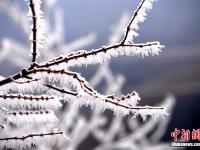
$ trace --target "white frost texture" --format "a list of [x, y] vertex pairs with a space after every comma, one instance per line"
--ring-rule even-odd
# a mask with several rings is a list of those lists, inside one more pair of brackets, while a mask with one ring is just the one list
[[[129, 21], [127, 13], [123, 14], [119, 22], [112, 29], [112, 34], [106, 45], [89, 51], [83, 48], [93, 43], [96, 39], [96, 34], [92, 32], [69, 43], [64, 43], [64, 37], [63, 10], [59, 6], [57, 0], [25, 0], [28, 5], [28, 17], [31, 24], [30, 26], [18, 1], [0, 0], [0, 7], [27, 36], [30, 34], [30, 43], [24, 45], [13, 39], [3, 38], [0, 42], [1, 49], [0, 54], [0, 62], [6, 59], [23, 69], [16, 74], [6, 77], [0, 76], [0, 149], [30, 149], [51, 150], [55, 149], [64, 150], [78, 150], [80, 145], [85, 141], [92, 138], [100, 143], [93, 150], [118, 149], [146, 149], [150, 147], [159, 147], [166, 148], [166, 143], [160, 144], [158, 142], [164, 134], [163, 132], [170, 119], [170, 115], [174, 102], [173, 96], [168, 96], [164, 103], [156, 106], [138, 105], [141, 99], [138, 93], [135, 91], [122, 95], [122, 87], [125, 82], [125, 78], [121, 73], [115, 74], [110, 68], [110, 59], [122, 56], [134, 56], [142, 58], [149, 56], [158, 56], [164, 47], [159, 41], [148, 42], [144, 43], [135, 43], [133, 38], [139, 34], [135, 32], [139, 27], [139, 23], [143, 22], [146, 17], [146, 12], [152, 8], [152, 4], [157, 0], [142, 0]], [[71, 71], [74, 67], [86, 65], [97, 64], [98, 68], [93, 77], [88, 81], [79, 73]], [[105, 89], [98, 93], [97, 88], [105, 80]], [[33, 57], [31, 63], [27, 50], [31, 43], [31, 56]], [[153, 137], [151, 140], [148, 136], [149, 131], [153, 132]], [[139, 118], [146, 122], [141, 125]], [[150, 143], [154, 139], [156, 144], [155, 146]], [[127, 135], [126, 126], [130, 131]], [[124, 26], [126, 26], [124, 32], [124, 36], [123, 31]], [[109, 126], [106, 130], [104, 126]], [[114, 115], [110, 115], [111, 111]]]

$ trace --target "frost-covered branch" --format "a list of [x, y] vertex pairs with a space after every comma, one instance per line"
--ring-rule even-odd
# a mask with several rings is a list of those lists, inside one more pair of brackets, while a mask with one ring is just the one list
[[[134, 129], [130, 129], [133, 130], [131, 133], [126, 136], [123, 136], [117, 140], [114, 140], [114, 138], [118, 133], [121, 128], [122, 128], [119, 123], [124, 120], [120, 120], [120, 118], [116, 118], [111, 125], [113, 125], [113, 127], [108, 131], [103, 131], [99, 129], [100, 130], [94, 130], [93, 135], [99, 139], [102, 143], [105, 143], [98, 146], [94, 149], [96, 150], [113, 149], [130, 149], [132, 146], [134, 150], [135, 149], [141, 149], [142, 146], [144, 150], [145, 149], [149, 149], [148, 148], [150, 145], [149, 140], [151, 140], [154, 136], [155, 138], [154, 134], [159, 135], [159, 136], [163, 135], [163, 131], [158, 128], [162, 127], [163, 126], [159, 124], [167, 125], [167, 121], [168, 123], [170, 119], [170, 115], [169, 117], [166, 117], [165, 120], [160, 121], [162, 120], [149, 119], [145, 124], [141, 125], [139, 125], [137, 121], [129, 119], [129, 122], [128, 126]], [[175, 100], [173, 96], [169, 95], [170, 96], [167, 96], [162, 105], [163, 106], [165, 106], [168, 111], [172, 111], [172, 110]], [[149, 139], [147, 139], [148, 134], [152, 131], [153, 129], [153, 136]], [[113, 129], [113, 134], [110, 134], [110, 133]], [[165, 148], [168, 146], [164, 146], [163, 144], [163, 148]], [[144, 144], [141, 143], [143, 140]], [[156, 128], [154, 127], [159, 126]]]
[[146, 16], [146, 11], [152, 9], [153, 2], [158, 1], [156, 0], [142, 0], [134, 13], [125, 30], [125, 34], [124, 39], [120, 42], [124, 44], [125, 43], [133, 43], [133, 38], [134, 36], [138, 36], [138, 32], [137, 34], [134, 30], [140, 29], [139, 28], [138, 24], [142, 22], [147, 18], [145, 18]]
[[[158, 55], [160, 51], [161, 47], [162, 49], [164, 47], [158, 43], [160, 42], [149, 42], [151, 43], [141, 44], [137, 44], [125, 45], [121, 46], [121, 44], [116, 45], [103, 48], [102, 48], [88, 52], [84, 51], [80, 51], [75, 53], [69, 54], [69, 55], [65, 57], [61, 56], [46, 63], [37, 65], [37, 68], [52, 67], [50, 66], [58, 65], [62, 63], [66, 63], [69, 64], [71, 60], [71, 64], [74, 65], [80, 65], [84, 63], [84, 64], [101, 63], [105, 60], [111, 57], [116, 57], [119, 55], [136, 55], [147, 56], [150, 54], [154, 55]], [[23, 69], [22, 72], [12, 76], [0, 81], [0, 86], [8, 83], [12, 82], [12, 79], [16, 80], [23, 77], [27, 75], [25, 69]]]
[[6, 147], [7, 148], [18, 149], [22, 149], [26, 147], [27, 148], [32, 146], [36, 144], [37, 145], [41, 143], [41, 141], [46, 144], [52, 142], [54, 142], [58, 140], [62, 140], [64, 133], [61, 131], [58, 131], [56, 132], [37, 133], [34, 133], [22, 136], [8, 137], [1, 137], [0, 140], [0, 147], [2, 148]]
[[58, 121], [58, 119], [52, 111], [46, 110], [43, 110], [39, 111], [13, 111], [5, 112], [5, 113], [4, 117], [8, 120], [7, 121], [18, 126], [21, 126], [29, 124], [34, 124], [36, 125], [48, 123], [54, 123]]
[[20, 137], [16, 137], [4, 138], [0, 138], [0, 141], [17, 140], [24, 140], [28, 138], [33, 138], [39, 136], [39, 137], [50, 136], [57, 135], [61, 135], [64, 133], [62, 132], [51, 132], [49, 133], [45, 133], [35, 134], [31, 134], [26, 136]]
[[[39, 49], [44, 47], [44, 24], [43, 13], [40, 9], [41, 0], [30, 0], [29, 7], [30, 7], [28, 16], [29, 15], [32, 19], [32, 36], [30, 40], [32, 41], [31, 51], [32, 53], [32, 62], [36, 62], [36, 58], [38, 54], [39, 56]], [[30, 14], [31, 11], [31, 16]]]
[[33, 108], [42, 108], [55, 109], [61, 107], [61, 104], [58, 98], [51, 96], [46, 95], [36, 96], [28, 94], [24, 95], [25, 94], [10, 94], [2, 93], [4, 94], [0, 94], [0, 107], [13, 108], [22, 108], [26, 107], [30, 109]]
[[56, 65], [63, 64], [61, 63], [66, 63], [67, 66], [80, 66], [83, 64], [95, 64], [102, 63], [107, 60], [113, 57], [117, 57], [121, 55], [130, 56], [143, 56], [141, 57], [152, 55], [159, 55], [159, 53], [164, 46], [162, 44], [161, 46], [159, 42], [146, 42], [148, 43], [136, 44], [119, 44], [108, 46], [107, 46], [87, 52], [82, 50], [74, 53], [72, 53], [66, 56], [60, 56], [51, 60], [48, 62], [39, 64], [38, 67], [50, 67]]
[[68, 91], [62, 88], [62, 89], [58, 87], [53, 86], [49, 84], [43, 84], [46, 86], [51, 89], [58, 91], [58, 92], [68, 94], [73, 96], [77, 96], [79, 94], [76, 92]]
[[21, 84], [30, 83], [35, 81], [36, 82], [40, 80], [41, 79], [28, 79], [24, 81], [19, 81], [12, 79], [12, 78], [11, 76], [11, 80], [16, 83]]
[[[149, 116], [156, 117], [166, 115], [165, 107], [137, 106], [140, 99], [139, 95], [135, 91], [126, 95], [118, 96], [103, 94], [101, 94], [92, 87], [89, 84], [79, 73], [75, 72], [69, 71], [69, 66], [78, 66], [90, 64], [99, 64], [105, 62], [113, 57], [124, 56], [140, 56], [159, 55], [163, 46], [158, 42], [149, 42], [137, 44], [133, 42], [132, 37], [135, 33], [134, 30], [138, 29], [138, 24], [144, 20], [146, 10], [149, 10], [155, 0], [143, 0], [140, 4], [127, 25], [124, 37], [122, 41], [118, 43], [120, 36], [109, 41], [108, 46], [104, 46], [90, 51], [80, 50], [69, 54], [65, 53], [54, 58], [50, 57], [56, 54], [51, 50], [47, 58], [45, 55], [47, 51], [46, 50], [42, 51], [42, 61], [38, 61], [39, 49], [44, 48], [44, 23], [43, 14], [40, 8], [41, 0], [29, 0], [29, 11], [28, 16], [31, 17], [32, 25], [31, 44], [32, 62], [29, 67], [23, 69], [19, 72], [6, 78], [2, 78], [0, 81], [0, 120], [2, 124], [0, 128], [5, 124], [8, 129], [1, 134], [0, 145], [12, 148], [16, 145], [20, 148], [29, 147], [39, 144], [39, 141], [46, 137], [50, 138], [59, 135], [63, 135], [63, 132], [53, 132], [61, 127], [57, 123], [58, 119], [54, 113], [54, 110], [62, 106], [64, 102], [69, 102], [69, 106], [83, 105], [90, 106], [95, 109], [94, 113], [91, 117], [90, 125], [88, 129], [84, 130], [87, 126], [86, 120], [81, 117], [78, 117], [76, 127], [70, 131], [66, 132], [79, 142], [93, 129], [97, 129], [100, 123], [106, 123], [105, 119], [99, 119], [103, 110], [108, 108], [118, 115], [124, 116], [130, 114], [133, 118], [139, 115], [145, 120]], [[58, 52], [68, 52], [68, 49], [84, 46], [90, 44], [95, 38], [93, 34], [76, 41], [67, 47], [60, 38], [59, 33], [63, 28], [56, 25], [56, 38], [55, 42], [49, 43], [50, 47], [55, 47]], [[68, 128], [73, 121], [68, 118], [72, 117], [74, 120], [74, 116], [78, 114], [78, 107], [74, 109], [70, 109], [67, 115], [68, 120], [63, 119], [67, 124]], [[119, 129], [119, 124], [115, 126], [114, 123], [105, 138], [111, 141], [114, 137], [116, 129]], [[121, 76], [113, 77], [111, 71], [108, 76], [104, 75], [107, 79], [120, 80], [119, 85], [123, 82]], [[17, 129], [25, 127], [27, 124], [27, 129], [18, 135]], [[8, 133], [12, 131], [11, 126], [16, 128], [15, 137]], [[29, 131], [28, 127], [32, 125], [38, 130], [36, 134], [33, 129]], [[80, 139], [77, 134], [84, 129], [83, 136]], [[105, 72], [109, 71], [108, 63], [104, 69]], [[115, 124], [124, 119], [120, 118], [115, 120]], [[74, 142], [71, 146], [72, 150], [75, 147]], [[59, 10], [54, 12], [60, 14]], [[23, 53], [19, 55], [25, 57]], [[49, 40], [53, 41], [52, 36]], [[63, 44], [57, 46], [60, 42]], [[46, 61], [49, 56], [50, 60]], [[50, 29], [50, 25], [46, 28]], [[49, 4], [47, 1], [45, 4]], [[68, 48], [65, 50], [62, 48]], [[107, 89], [111, 89], [109, 86]], [[44, 129], [43, 125], [46, 125]], [[99, 132], [95, 132], [94, 135]]]
[[32, 62], [35, 62], [36, 61], [37, 49], [37, 20], [36, 22], [37, 18], [35, 11], [35, 3], [34, 5], [33, 0], [30, 0], [30, 4], [29, 4], [32, 14], [32, 20], [33, 24], [32, 33]]
[[[148, 106], [140, 107], [141, 106], [136, 107], [137, 102], [140, 100], [137, 93], [136, 92], [132, 92], [131, 94], [117, 98], [113, 96], [105, 96], [100, 94], [91, 87], [89, 85], [85, 79], [78, 74], [70, 71], [63, 70], [56, 70], [45, 68], [37, 68], [39, 69], [34, 69], [30, 71], [27, 71], [27, 75], [35, 74], [44, 72], [48, 74], [47, 76], [51, 74], [55, 74], [54, 75], [58, 74], [62, 75], [69, 76], [67, 80], [71, 80], [73, 88], [74, 87], [75, 87], [78, 94], [67, 91], [63, 89], [59, 89], [55, 87], [50, 86], [47, 85], [48, 87], [58, 91], [62, 93], [65, 93], [80, 97], [83, 97], [83, 99], [80, 103], [85, 103], [90, 105], [94, 105], [93, 103], [99, 104], [99, 100], [105, 103], [105, 107], [107, 107], [113, 110], [117, 113], [122, 113], [122, 115], [126, 115], [129, 114], [129, 111], [137, 116], [139, 114], [143, 116], [144, 120], [148, 114], [148, 112], [143, 111], [146, 110], [152, 111], [152, 114], [149, 112], [151, 115], [162, 114], [166, 114], [166, 113], [162, 107], [152, 107]], [[91, 95], [95, 99], [93, 100], [88, 101], [88, 97], [89, 99]], [[106, 106], [106, 104], [107, 103], [110, 105]], [[41, 74], [42, 77], [45, 74]], [[118, 110], [117, 106], [118, 107], [120, 108]], [[74, 81], [72, 80], [76, 80], [76, 82]], [[155, 112], [152, 110], [156, 110]]]

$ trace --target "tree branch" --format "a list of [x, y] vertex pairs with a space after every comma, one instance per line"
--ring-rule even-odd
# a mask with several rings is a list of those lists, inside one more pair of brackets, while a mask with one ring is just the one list
[[4, 138], [0, 138], [0, 141], [4, 141], [15, 140], [24, 140], [28, 138], [39, 137], [50, 136], [57, 135], [61, 135], [65, 134], [61, 131], [59, 132], [52, 132], [46, 133], [34, 134], [30, 134], [26, 136], [18, 137], [12, 137]]
[[33, 43], [32, 52], [32, 62], [36, 62], [37, 50], [37, 18], [35, 10], [35, 6], [34, 5], [33, 0], [30, 0], [30, 2], [29, 6], [31, 10], [32, 14], [32, 21], [33, 25], [32, 32], [33, 33], [32, 38], [32, 45]]
[[45, 62], [41, 64], [38, 65], [38, 68], [46, 67], [50, 67], [56, 65], [60, 65], [58, 64], [64, 63], [68, 64], [71, 60], [76, 60], [76, 61], [81, 58], [86, 58], [90, 56], [95, 56], [101, 53], [102, 52], [106, 54], [107, 53], [112, 50], [114, 50], [120, 48], [122, 48], [121, 49], [130, 47], [131, 48], [142, 48], [140, 49], [147, 47], [147, 48], [151, 48], [151, 46], [159, 46], [159, 42], [147, 42], [149, 43], [135, 44], [123, 44], [125, 43], [115, 44], [110, 46], [104, 47], [89, 51], [83, 51], [83, 50], [72, 53], [66, 56], [60, 56], [56, 58], [52, 59], [45, 63]]
[[[33, 73], [41, 72], [45, 72], [49, 74], [51, 73], [56, 74], [61, 74], [69, 76], [71, 76], [78, 81], [82, 90], [86, 93], [93, 97], [98, 99], [99, 100], [119, 106], [128, 109], [133, 110], [150, 109], [148, 110], [157, 109], [165, 109], [162, 107], [151, 107], [147, 106], [141, 107], [142, 106], [134, 107], [125, 105], [118, 103], [121, 101], [125, 100], [126, 98], [130, 98], [132, 96], [137, 96], [135, 91], [125, 96], [123, 96], [119, 98], [117, 98], [113, 96], [109, 96], [105, 97], [106, 96], [101, 95], [91, 87], [88, 84], [86, 80], [77, 73], [66, 71], [62, 69], [63, 70], [55, 70], [47, 68], [37, 68], [27, 72], [30, 74]], [[70, 93], [67, 91], [66, 90], [57, 88], [47, 84], [46, 86], [55, 90], [62, 93], [67, 93], [72, 95], [77, 96], [77, 93]]]
[[5, 94], [0, 94], [0, 98], [2, 98], [6, 100], [7, 99], [11, 99], [26, 100], [30, 100], [30, 101], [34, 100], [39, 101], [40, 100], [47, 101], [55, 98], [51, 96], [43, 96], [45, 95], [39, 96], [29, 95], [15, 94], [9, 94], [3, 93]]
[[159, 42], [149, 42], [151, 43], [139, 44], [124, 44], [126, 45], [118, 44], [106, 47], [104, 47], [94, 50], [88, 52], [86, 51], [78, 51], [78, 52], [67, 55], [66, 57], [60, 56], [52, 60], [52, 59], [45, 63], [43, 63], [39, 65], [32, 65], [27, 69], [22, 69], [20, 73], [14, 75], [6, 78], [0, 81], [0, 86], [4, 85], [5, 84], [9, 83], [13, 81], [13, 79], [15, 80], [19, 79], [23, 77], [27, 77], [28, 74], [27, 73], [28, 70], [33, 70], [33, 68], [43, 68], [50, 67], [56, 65], [58, 65], [65, 62], [65, 63], [69, 63], [70, 60], [76, 60], [80, 58], [87, 58], [89, 56], [95, 56], [100, 53], [103, 52], [105, 53], [111, 50], [119, 48], [132, 47], [141, 48], [141, 49], [146, 47], [149, 48], [152, 46], [156, 46], [156, 45], [160, 46], [157, 48], [161, 48], [164, 46], [159, 45]]
[[13, 116], [19, 115], [23, 116], [21, 115], [28, 115], [26, 116], [31, 115], [39, 115], [48, 114], [52, 112], [50, 111], [46, 110], [43, 110], [39, 111], [21, 111], [17, 112], [19, 111], [13, 111], [12, 113], [12, 111], [5, 114]]
[[134, 16], [133, 14], [132, 18], [126, 28], [125, 36], [124, 37], [122, 41], [121, 42], [121, 43], [123, 46], [128, 36], [129, 32], [131, 29], [130, 27], [133, 22], [137, 16], [139, 11], [142, 7], [145, 1], [146, 0], [143, 0], [138, 7], [136, 11], [134, 11]]
[[20, 81], [14, 80], [11, 76], [11, 80], [16, 83], [20, 84], [24, 84], [28, 83], [35, 82], [39, 81], [41, 79], [31, 79], [24, 81]]
[[46, 86], [51, 89], [55, 90], [59, 92], [69, 94], [75, 96], [79, 95], [77, 94], [79, 93], [75, 92], [68, 91], [64, 89], [59, 88], [51, 85], [52, 84], [43, 84]]
[[[71, 76], [78, 81], [82, 90], [91, 96], [105, 102], [109, 102], [108, 103], [128, 109], [132, 110], [136, 110], [149, 109], [149, 110], [154, 109], [165, 109], [162, 107], [151, 107], [147, 106], [143, 107], [133, 107], [121, 104], [119, 102], [113, 101], [117, 99], [115, 97], [107, 96], [109, 97], [102, 96], [104, 95], [99, 96], [99, 92], [98, 94], [94, 89], [90, 87], [83, 77], [82, 77], [77, 73], [72, 72], [64, 70], [65, 69], [59, 70], [55, 70], [48, 68], [35, 68], [31, 70], [25, 70], [23, 71], [24, 75], [29, 75], [34, 74], [38, 72], [44, 72], [50, 74], [50, 73]], [[59, 89], [50, 85], [44, 85], [63, 93], [68, 91]], [[118, 98], [117, 101], [119, 101], [123, 100], [123, 98]], [[102, 98], [103, 97], [105, 98]]]

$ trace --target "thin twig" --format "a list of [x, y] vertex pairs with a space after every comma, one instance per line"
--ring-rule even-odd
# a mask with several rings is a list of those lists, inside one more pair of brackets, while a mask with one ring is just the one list
[[51, 89], [58, 91], [62, 93], [70, 94], [71, 95], [76, 96], [79, 94], [76, 92], [68, 91], [64, 89], [59, 88], [49, 84], [43, 84], [46, 86]]
[[122, 41], [121, 42], [121, 43], [123, 46], [128, 36], [129, 32], [131, 29], [130, 27], [133, 22], [137, 16], [139, 11], [142, 7], [143, 3], [144, 5], [145, 0], [143, 0], [138, 7], [136, 11], [134, 11], [134, 16], [133, 14], [132, 18], [126, 28], [127, 28], [125, 34], [125, 35]]
[[16, 83], [21, 84], [29, 83], [34, 82], [36, 82], [40, 80], [41, 79], [32, 79], [24, 81], [20, 81], [14, 80], [11, 76], [11, 80]]
[[36, 100], [37, 101], [42, 100], [47, 101], [51, 99], [54, 99], [54, 97], [50, 96], [43, 96], [45, 95], [40, 96], [28, 95], [17, 94], [19, 95], [15, 94], [9, 94], [3, 93], [5, 94], [0, 94], [0, 98], [7, 100], [5, 99], [11, 99], [26, 100], [31, 100], [29, 101]]
[[20, 116], [24, 115], [28, 115], [26, 116], [31, 115], [39, 115], [48, 114], [52, 112], [47, 110], [46, 110], [43, 110], [39, 111], [18, 111], [20, 112], [16, 111], [5, 113], [8, 115], [12, 115], [16, 116], [17, 115], [22, 115]]
[[0, 141], [17, 140], [24, 140], [28, 138], [39, 137], [50, 136], [57, 135], [61, 135], [65, 134], [61, 131], [59, 132], [52, 132], [46, 133], [34, 134], [30, 134], [26, 136], [18, 137], [12, 137], [4, 138], [0, 138]]
[[35, 7], [33, 1], [34, 0], [30, 0], [29, 8], [30, 7], [31, 8], [32, 16], [33, 27], [32, 30], [33, 35], [32, 40], [33, 47], [32, 48], [32, 62], [36, 62], [37, 50], [37, 18], [35, 10]]
[[85, 58], [89, 56], [96, 55], [102, 52], [106, 53], [107, 52], [110, 50], [118, 48], [131, 47], [143, 48], [144, 47], [150, 47], [154, 45], [158, 45], [158, 42], [154, 42], [150, 43], [134, 44], [123, 44], [125, 43], [115, 44], [110, 46], [104, 47], [89, 51], [85, 51], [73, 53], [67, 56], [63, 57], [64, 56], [59, 56], [59, 57], [52, 60], [52, 59], [49, 61], [45, 63], [43, 63], [39, 65], [38, 64], [38, 68], [45, 67], [51, 67], [51, 66], [60, 64], [66, 62], [64, 63], [68, 63], [70, 60], [74, 60], [80, 58]]

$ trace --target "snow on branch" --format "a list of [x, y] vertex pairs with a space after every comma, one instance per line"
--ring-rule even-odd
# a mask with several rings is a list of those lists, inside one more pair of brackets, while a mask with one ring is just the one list
[[152, 9], [153, 2], [158, 1], [156, 0], [142, 0], [134, 13], [126, 28], [125, 27], [125, 31], [124, 34], [125, 32], [124, 40], [123, 38], [122, 43], [133, 43], [133, 38], [134, 36], [138, 36], [138, 33], [134, 31], [139, 29], [139, 28], [138, 24], [144, 22], [146, 15], [147, 15], [146, 12], [147, 11], [151, 9]]
[[11, 123], [17, 126], [22, 126], [30, 124], [34, 124], [36, 125], [48, 123], [54, 123], [58, 121], [58, 119], [53, 112], [53, 111], [46, 110], [43, 110], [39, 111], [13, 111], [5, 112], [4, 118], [5, 116], [6, 120], [6, 121]]
[[7, 94], [5, 93], [1, 94], [0, 92], [0, 105], [1, 107], [10, 108], [24, 108], [24, 107], [28, 109], [37, 108], [55, 109], [56, 109], [62, 106], [58, 98], [52, 96], [44, 95], [36, 96], [32, 95], [12, 94]]
[[30, 83], [35, 81], [39, 81], [41, 79], [31, 79], [27, 80], [23, 81], [25, 80], [21, 81], [18, 81], [11, 78], [12, 81], [16, 83], [21, 84]]
[[39, 57], [39, 49], [40, 49], [44, 48], [44, 44], [45, 36], [44, 37], [45, 29], [45, 23], [43, 17], [43, 12], [42, 12], [40, 7], [41, 3], [41, 0], [30, 0], [29, 4], [29, 10], [28, 15], [32, 20], [32, 33], [30, 37], [30, 39], [32, 42], [31, 50], [32, 54], [32, 62], [36, 62], [36, 58], [37, 54]]
[[45, 84], [47, 87], [57, 91], [61, 93], [68, 94], [66, 97], [70, 95], [77, 97], [77, 102], [81, 104], [94, 106], [95, 105], [99, 106], [97, 107], [103, 106], [104, 108], [108, 108], [114, 111], [116, 114], [127, 115], [130, 113], [134, 113], [134, 116], [140, 115], [145, 119], [148, 114], [154, 116], [165, 115], [166, 113], [164, 109], [165, 108], [145, 106], [144, 107], [138, 106], [136, 108], [136, 105], [140, 99], [137, 93], [135, 92], [132, 93], [126, 96], [122, 96], [121, 98], [117, 98], [113, 96], [106, 96], [99, 93], [89, 86], [89, 83], [79, 74], [71, 71], [67, 71], [63, 69], [62, 70], [58, 70], [47, 68], [35, 68], [31, 70], [24, 70], [23, 73], [24, 76], [29, 76], [33, 78], [46, 78], [46, 77], [50, 78], [54, 77], [65, 76], [65, 78], [66, 82], [70, 82], [70, 83], [77, 93], [67, 91], [63, 89], [56, 88], [51, 85]]
[[62, 88], [56, 87], [52, 85], [48, 84], [43, 84], [50, 89], [51, 89], [61, 92], [59, 93], [63, 93], [68, 94], [73, 96], [77, 96], [79, 94], [76, 92], [68, 91]]
[[[136, 106], [136, 105], [140, 99], [137, 93], [138, 92], [133, 92], [125, 96], [123, 96], [119, 98], [117, 98], [113, 96], [105, 96], [99, 93], [89, 86], [89, 84], [80, 74], [62, 69], [63, 70], [56, 70], [45, 68], [36, 68], [38, 69], [34, 69], [31, 71], [27, 71], [28, 75], [40, 73], [39, 74], [35, 76], [44, 76], [46, 75], [41, 72], [45, 72], [47, 77], [48, 76], [52, 76], [49, 74], [55, 74], [53, 75], [59, 74], [64, 75], [66, 76], [66, 80], [71, 81], [72, 86], [76, 89], [77, 93], [71, 92], [66, 91], [66, 90], [53, 87], [49, 85], [47, 85], [48, 87], [53, 89], [59, 92], [72, 95], [77, 97], [78, 99], [82, 98], [81, 102], [79, 99], [78, 103], [82, 103], [85, 105], [92, 105], [90, 106], [96, 105], [97, 107], [104, 106], [104, 108], [108, 108], [112, 110], [117, 114], [127, 115], [132, 112], [135, 116], [140, 115], [141, 115], [145, 120], [147, 115], [157, 116], [161, 115], [165, 115], [167, 114], [164, 109], [165, 108], [159, 107], [154, 107], [146, 106], [142, 107], [140, 106]], [[100, 102], [104, 102], [101, 105], [100, 104], [99, 106]], [[74, 101], [73, 98], [72, 101]]]
[[5, 148], [17, 149], [21, 149], [31, 147], [33, 145], [38, 145], [42, 142], [41, 141], [44, 143], [49, 144], [55, 143], [58, 140], [62, 140], [63, 138], [64, 133], [61, 131], [56, 131], [58, 132], [39, 133], [33, 133], [28, 135], [11, 137], [1, 137], [0, 140], [0, 147], [2, 148], [7, 147]]
[[[153, 140], [154, 142], [159, 141], [162, 137], [166, 129], [162, 126], [166, 126], [168, 124], [171, 117], [169, 116], [162, 120], [156, 120], [152, 118], [151, 118], [146, 122], [144, 124], [140, 124], [138, 120], [134, 120], [130, 118], [128, 118], [128, 125], [132, 132], [130, 131], [127, 136], [122, 136], [117, 139], [115, 139], [116, 135], [118, 135], [124, 125], [124, 121], [123, 118], [114, 118], [110, 127], [109, 130], [95, 129], [91, 130], [92, 134], [97, 138], [99, 139], [100, 143], [103, 143], [102, 144], [96, 147], [95, 150], [112, 149], [131, 149], [132, 145], [135, 149], [145, 149], [145, 150], [149, 148], [149, 147]], [[164, 106], [170, 113], [173, 108], [173, 107], [175, 100], [172, 96], [167, 96], [163, 103], [158, 105], [160, 105]], [[154, 135], [149, 138], [150, 133]], [[164, 149], [168, 149], [168, 145], [167, 147], [166, 145]], [[154, 144], [152, 148], [152, 149], [155, 148]]]
[[[136, 118], [139, 114], [144, 120], [149, 116], [155, 117], [167, 115], [164, 107], [138, 106], [140, 99], [138, 93], [134, 91], [131, 93], [117, 97], [113, 95], [104, 95], [99, 93], [89, 85], [89, 83], [78, 73], [67, 70], [69, 66], [78, 66], [90, 64], [97, 64], [105, 62], [113, 57], [123, 56], [140, 56], [159, 55], [159, 54], [164, 46], [157, 42], [149, 42], [137, 44], [133, 42], [132, 36], [136, 35], [134, 30], [138, 30], [138, 23], [143, 22], [145, 18], [147, 10], [151, 9], [152, 3], [156, 0], [143, 0], [140, 4], [127, 25], [124, 37], [120, 43], [115, 42], [90, 51], [82, 50], [68, 54], [61, 55], [44, 62], [38, 63], [37, 58], [39, 55], [39, 50], [43, 48], [45, 39], [44, 35], [45, 31], [45, 24], [43, 17], [43, 13], [41, 10], [41, 0], [27, 0], [29, 5], [29, 10], [28, 15], [31, 19], [32, 23], [31, 29], [32, 33], [30, 37], [31, 43], [32, 62], [28, 68], [24, 68], [19, 72], [6, 78], [2, 78], [0, 81], [0, 121], [8, 126], [11, 124], [19, 127], [23, 127], [26, 125], [44, 124], [46, 125], [57, 122], [58, 120], [54, 113], [54, 110], [62, 106], [61, 100], [80, 105], [88, 105], [101, 110], [108, 109], [113, 110], [116, 115], [124, 116], [129, 114]], [[47, 141], [58, 136], [63, 135], [63, 132], [59, 132], [39, 133], [33, 133], [20, 136], [12, 136], [9, 134], [0, 138], [0, 146], [20, 149], [39, 144], [40, 140]], [[82, 46], [94, 40], [94, 35], [92, 34], [76, 43], [75, 45]], [[80, 128], [81, 128], [83, 120], [79, 120]], [[49, 127], [45, 126], [45, 129], [49, 131], [52, 127], [48, 130]], [[75, 47], [73, 43], [70, 47]], [[0, 125], [3, 130], [4, 126]]]
[[89, 51], [89, 52], [82, 50], [70, 54], [66, 56], [62, 56], [62, 55], [56, 58], [52, 59], [49, 60], [49, 62], [45, 62], [40, 64], [39, 67], [50, 67], [56, 65], [58, 65], [64, 63], [66, 63], [62, 65], [73, 66], [80, 66], [83, 64], [95, 64], [102, 63], [107, 60], [113, 58], [111, 57], [126, 56], [140, 56], [142, 57], [152, 55], [159, 55], [159, 54], [164, 46], [162, 45], [158, 42], [146, 42], [148, 43], [134, 44], [119, 44], [108, 46], [104, 46], [101, 48]]

